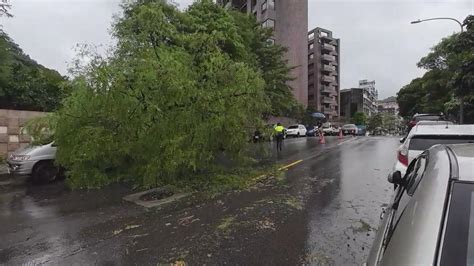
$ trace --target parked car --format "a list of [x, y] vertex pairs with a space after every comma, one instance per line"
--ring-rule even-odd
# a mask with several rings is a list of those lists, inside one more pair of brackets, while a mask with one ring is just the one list
[[408, 123], [407, 128], [407, 132], [411, 132], [410, 131], [418, 122], [423, 121], [446, 121], [446, 119], [444, 115], [442, 114], [415, 114]]
[[474, 143], [474, 125], [454, 125], [446, 123], [441, 125], [439, 124], [429, 125], [421, 123], [421, 124], [415, 126], [410, 132], [407, 137], [401, 139], [402, 144], [397, 151], [397, 161], [394, 166], [394, 171], [400, 171], [403, 175], [411, 161], [425, 150], [436, 144], [451, 144], [470, 143]]
[[306, 126], [307, 132], [306, 131], [306, 136], [317, 136], [318, 134], [318, 127], [316, 126]]
[[322, 125], [322, 132], [326, 135], [332, 136], [333, 135], [337, 135], [339, 132], [339, 128], [332, 124], [328, 122]]
[[357, 135], [358, 129], [356, 125], [354, 124], [347, 124], [342, 127], [343, 133], [345, 135]]
[[357, 135], [361, 136], [365, 136], [367, 132], [367, 127], [364, 125], [357, 125]]
[[7, 161], [9, 172], [11, 175], [31, 177], [31, 180], [35, 183], [44, 183], [56, 180], [60, 175], [60, 169], [54, 162], [56, 155], [56, 150], [57, 148], [53, 142], [45, 145], [32, 146], [32, 145], [18, 150], [14, 152], [8, 157]]
[[411, 162], [404, 177], [398, 170], [389, 176], [389, 181], [397, 186], [395, 194], [388, 208], [381, 213], [382, 220], [367, 261], [367, 265], [474, 265], [474, 248], [472, 244], [472, 233], [474, 229], [474, 144], [464, 144], [462, 145], [438, 145], [424, 152]]
[[292, 136], [297, 137], [306, 136], [307, 130], [305, 126], [301, 124], [296, 124], [298, 125], [293, 125], [289, 127], [288, 128], [286, 132], [287, 137], [288, 136]]

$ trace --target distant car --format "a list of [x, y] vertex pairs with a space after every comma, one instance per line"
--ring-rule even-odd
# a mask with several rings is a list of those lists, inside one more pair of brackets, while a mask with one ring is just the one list
[[336, 126], [332, 126], [331, 129], [331, 131], [330, 135], [337, 136], [335, 135], [339, 135], [339, 134], [341, 130], [342, 129]]
[[33, 145], [18, 150], [12, 153], [7, 160], [9, 175], [20, 176], [29, 176], [34, 183], [45, 183], [53, 181], [60, 176], [60, 168], [54, 164], [56, 153], [56, 147], [54, 143], [55, 142], [44, 145], [33, 146]]
[[442, 124], [426, 125], [421, 123], [413, 128], [408, 135], [400, 140], [402, 144], [397, 151], [397, 161], [394, 166], [394, 171], [400, 171], [403, 175], [411, 161], [425, 150], [437, 144], [451, 144], [474, 143], [474, 125], [462, 125]]
[[386, 210], [382, 211], [380, 218], [382, 219], [366, 263], [367, 266], [380, 265], [474, 265], [474, 248], [472, 244], [474, 228], [474, 144], [463, 144], [461, 145], [438, 145], [424, 152], [411, 162], [405, 175], [397, 171], [389, 176], [389, 181], [397, 186], [395, 195]]
[[407, 128], [407, 132], [411, 132], [410, 131], [418, 122], [423, 121], [446, 121], [446, 119], [444, 115], [442, 114], [415, 114], [408, 123]]
[[307, 126], [306, 129], [307, 129], [306, 136], [317, 136], [318, 134], [318, 127], [314, 126]]
[[298, 125], [293, 125], [287, 128], [286, 135], [289, 136], [299, 137], [306, 136], [307, 130], [305, 126], [301, 124], [296, 124]]
[[347, 124], [343, 126], [342, 129], [344, 135], [357, 135], [358, 129], [356, 125], [354, 124]]
[[337, 135], [339, 132], [339, 128], [332, 124], [328, 122], [322, 125], [322, 131], [324, 134], [325, 135]]
[[357, 135], [361, 136], [365, 136], [367, 131], [366, 128], [366, 126], [362, 125], [357, 125]]

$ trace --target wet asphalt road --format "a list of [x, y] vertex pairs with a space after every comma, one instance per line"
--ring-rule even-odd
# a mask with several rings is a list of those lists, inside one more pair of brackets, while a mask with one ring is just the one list
[[326, 145], [319, 144], [316, 137], [285, 140], [283, 153], [277, 154], [271, 144], [261, 144], [273, 152], [272, 160], [282, 164], [298, 163], [275, 177], [259, 183], [245, 191], [234, 191], [210, 199], [197, 194], [160, 208], [148, 209], [123, 201], [122, 196], [131, 193], [129, 189], [119, 185], [96, 191], [70, 191], [61, 183], [37, 187], [28, 186], [0, 187], [0, 264], [44, 263], [49, 264], [133, 264], [138, 265], [179, 262], [195, 264], [255, 264], [278, 265], [313, 264], [358, 265], [363, 263], [369, 251], [379, 220], [380, 211], [390, 199], [392, 192], [386, 178], [395, 160], [395, 150], [399, 142], [396, 138], [373, 137], [348, 138], [340, 140], [328, 136]]

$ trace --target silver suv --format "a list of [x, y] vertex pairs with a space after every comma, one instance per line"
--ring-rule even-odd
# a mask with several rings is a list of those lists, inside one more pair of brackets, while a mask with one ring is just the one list
[[20, 176], [30, 176], [34, 183], [41, 183], [50, 182], [56, 179], [60, 174], [60, 169], [54, 163], [56, 155], [56, 147], [53, 142], [45, 145], [31, 146], [17, 150], [9, 156], [7, 162], [10, 174]]
[[383, 220], [379, 229], [366, 265], [474, 265], [474, 144], [461, 144], [448, 146], [438, 145], [424, 152], [410, 163], [407, 172], [403, 178], [398, 170], [389, 176], [389, 181], [398, 186], [389, 208], [383, 212], [381, 217]]

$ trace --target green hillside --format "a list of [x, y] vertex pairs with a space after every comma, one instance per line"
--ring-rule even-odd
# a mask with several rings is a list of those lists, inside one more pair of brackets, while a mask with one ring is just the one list
[[0, 109], [14, 109], [44, 111], [51, 111], [56, 109], [66, 94], [65, 88], [62, 85], [66, 79], [56, 71], [47, 68], [39, 64], [24, 53], [20, 47], [0, 28]]

